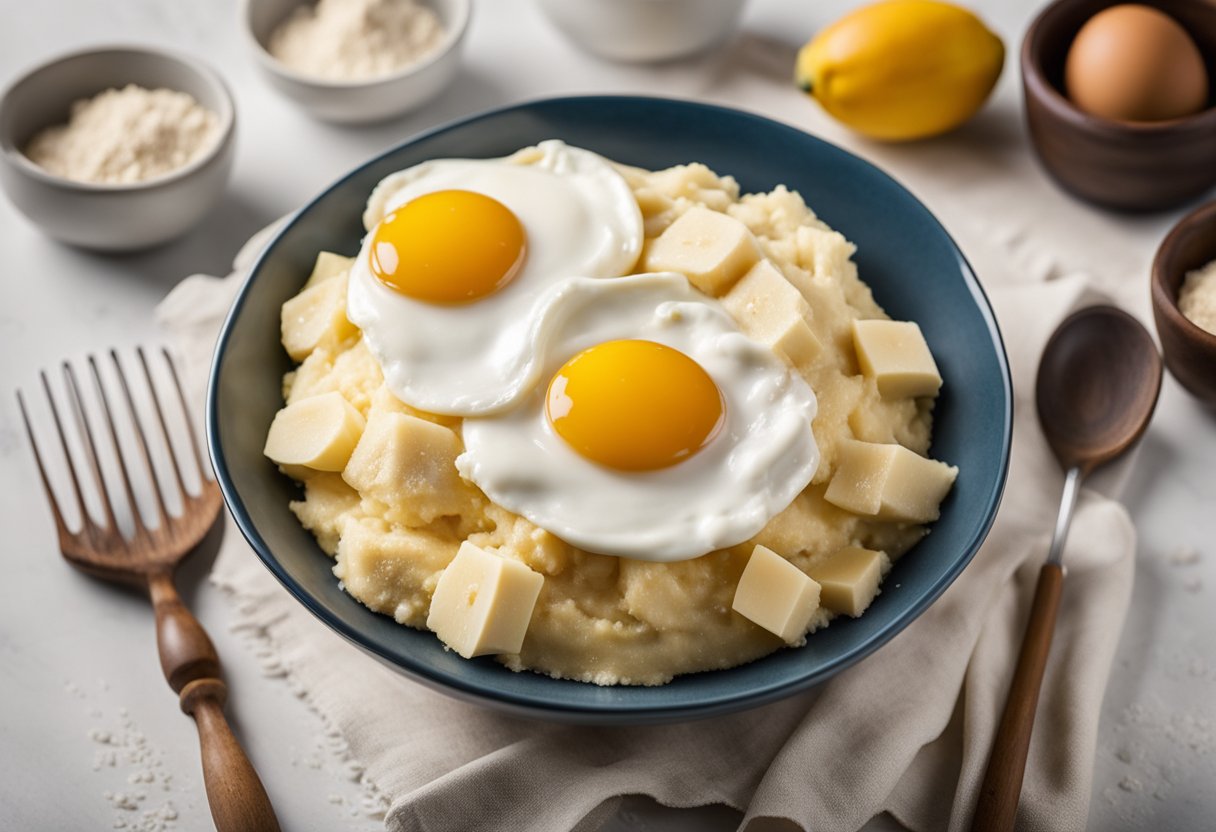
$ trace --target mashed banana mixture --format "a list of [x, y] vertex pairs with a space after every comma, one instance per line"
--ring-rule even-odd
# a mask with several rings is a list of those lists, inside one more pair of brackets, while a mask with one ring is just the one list
[[[489, 500], [474, 484], [458, 475], [454, 460], [461, 452], [460, 419], [417, 412], [387, 390], [381, 368], [353, 324], [337, 314], [322, 334], [302, 342], [285, 328], [285, 346], [301, 365], [284, 378], [283, 393], [288, 404], [335, 390], [366, 420], [367, 432], [394, 413], [409, 414], [440, 426], [435, 439], [449, 459], [426, 476], [403, 481], [377, 474], [378, 460], [362, 460], [358, 476], [285, 465], [284, 472], [302, 482], [303, 493], [290, 507], [328, 555], [335, 557], [334, 573], [353, 598], [406, 626], [425, 629], [432, 596], [442, 573], [464, 540], [524, 564], [545, 578], [519, 653], [497, 657], [507, 667], [600, 684], [659, 685], [682, 673], [732, 667], [771, 653], [786, 642], [731, 609], [737, 585], [756, 544], [762, 544], [806, 573], [843, 548], [853, 546], [881, 552], [881, 572], [925, 535], [926, 527], [884, 510], [855, 514], [824, 498], [851, 440], [902, 446], [924, 457], [930, 444], [932, 396], [894, 395], [858, 363], [853, 320], [887, 319], [851, 260], [855, 246], [818, 219], [799, 194], [780, 186], [770, 193], [741, 195], [736, 182], [697, 163], [655, 172], [619, 167], [641, 208], [646, 247], [678, 218], [696, 206], [731, 216], [752, 232], [763, 254], [810, 305], [810, 326], [823, 349], [797, 368], [819, 400], [812, 428], [821, 455], [811, 483], [750, 541], [685, 561], [651, 562], [584, 552]], [[331, 302], [344, 303], [346, 274], [335, 257], [308, 286], [332, 285]], [[836, 613], [821, 605], [810, 621], [809, 633], [827, 625]]]

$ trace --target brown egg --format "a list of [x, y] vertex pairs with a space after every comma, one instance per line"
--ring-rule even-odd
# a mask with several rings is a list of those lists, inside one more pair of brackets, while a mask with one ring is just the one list
[[1208, 104], [1209, 78], [1202, 56], [1194, 41], [1182, 26], [1165, 13], [1145, 5], [1127, 4], [1110, 7], [1096, 14], [1080, 29], [1068, 53], [1065, 68], [1065, 83], [1067, 96], [1083, 111], [1106, 118], [1131, 121], [1153, 121], [1176, 118], [1200, 111]]

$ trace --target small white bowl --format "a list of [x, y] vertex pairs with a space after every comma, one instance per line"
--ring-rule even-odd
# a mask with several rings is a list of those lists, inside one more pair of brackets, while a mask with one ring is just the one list
[[[235, 111], [228, 89], [217, 75], [198, 61], [157, 48], [117, 46], [72, 53], [52, 60], [23, 74], [0, 95], [0, 181], [14, 205], [46, 234], [66, 243], [96, 250], [121, 251], [152, 247], [186, 232], [219, 201], [228, 179], [234, 155]], [[55, 175], [38, 166], [21, 151], [36, 133], [49, 126], [67, 123], [73, 102], [132, 83], [149, 89], [166, 88], [187, 93], [220, 118], [220, 139], [204, 155], [172, 173], [143, 182], [124, 184], [99, 184], [79, 182]]]
[[258, 63], [272, 85], [318, 119], [338, 123], [367, 123], [386, 120], [416, 109], [435, 97], [451, 83], [459, 66], [459, 55], [471, 14], [471, 0], [421, 0], [437, 14], [445, 30], [442, 42], [434, 52], [419, 62], [386, 76], [352, 81], [336, 81], [303, 74], [285, 65], [272, 56], [268, 46], [272, 33], [298, 7], [309, 0], [243, 0], [242, 24]]
[[640, 63], [668, 60], [700, 52], [724, 40], [734, 30], [746, 0], [539, 0], [539, 5], [556, 27], [587, 51], [615, 61]]

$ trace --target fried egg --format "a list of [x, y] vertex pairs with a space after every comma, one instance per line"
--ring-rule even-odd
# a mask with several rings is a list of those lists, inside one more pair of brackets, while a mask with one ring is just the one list
[[346, 310], [382, 369], [387, 387], [408, 405], [437, 414], [466, 416], [498, 412], [528, 393], [538, 381], [544, 358], [542, 320], [560, 282], [571, 276], [614, 277], [629, 273], [638, 258], [643, 237], [641, 212], [627, 183], [609, 162], [594, 153], [553, 140], [503, 159], [443, 159], [426, 162], [384, 178], [373, 191], [363, 218], [367, 234], [351, 271]]
[[774, 353], [743, 335], [721, 305], [696, 291], [681, 274], [662, 273], [598, 280], [574, 277], [562, 284], [543, 321], [546, 350], [542, 379], [515, 407], [498, 414], [463, 420], [464, 451], [456, 460], [457, 469], [496, 502], [574, 545], [593, 552], [654, 561], [684, 560], [748, 540], [810, 483], [820, 457], [811, 428], [817, 401], [809, 386]]

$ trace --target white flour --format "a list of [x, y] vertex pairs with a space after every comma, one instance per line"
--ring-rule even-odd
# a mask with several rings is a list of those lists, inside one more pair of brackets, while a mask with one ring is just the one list
[[1216, 259], [1202, 267], [1187, 273], [1178, 298], [1178, 306], [1183, 315], [1200, 327], [1216, 335]]
[[304, 74], [335, 81], [363, 80], [391, 74], [423, 59], [437, 48], [443, 36], [443, 28], [436, 14], [430, 9], [412, 0], [321, 0], [314, 6], [305, 5], [298, 8], [271, 35], [269, 50], [274, 57], [290, 68]]
[[104, 90], [93, 98], [74, 102], [69, 123], [44, 129], [31, 140], [24, 152], [32, 161], [52, 173], [76, 181], [109, 184], [124, 184], [144, 181], [165, 175], [188, 164], [210, 149], [218, 141], [220, 130], [219, 118], [186, 93], [164, 89], [147, 90], [134, 84], [121, 89]]
[[[88, 708], [88, 716], [98, 724], [86, 731], [95, 748], [92, 768], [108, 787], [101, 794], [111, 810], [110, 828], [139, 832], [172, 832], [177, 829], [178, 811], [174, 803], [175, 793], [172, 775], [165, 769], [162, 752], [152, 744], [125, 708], [118, 709], [117, 718], [108, 718], [100, 706], [93, 705]], [[86, 703], [90, 701], [90, 694], [76, 682], [66, 681], [64, 687], [69, 696]], [[100, 679], [101, 690], [108, 690], [108, 685]]]

